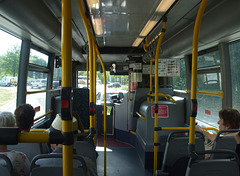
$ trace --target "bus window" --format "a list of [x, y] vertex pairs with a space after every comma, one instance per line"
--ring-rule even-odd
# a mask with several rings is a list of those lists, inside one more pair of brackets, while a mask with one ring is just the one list
[[48, 63], [48, 56], [33, 49], [32, 50], [31, 48], [30, 53], [29, 63], [38, 65], [42, 66], [47, 67]]
[[[27, 91], [29, 92], [42, 90], [46, 90], [47, 80], [47, 73], [36, 72], [32, 71], [28, 71], [27, 87]], [[44, 91], [43, 93], [39, 93], [29, 94], [26, 96], [26, 103], [27, 103], [31, 104], [34, 108], [39, 107], [40, 107], [40, 110], [36, 112], [35, 118], [36, 118], [46, 113], [46, 94]]]
[[[222, 89], [221, 86], [221, 80], [220, 65], [219, 52], [215, 51], [202, 55], [201, 54], [198, 58], [199, 66], [198, 64], [197, 85], [197, 91], [209, 92], [216, 93], [220, 93]], [[197, 116], [197, 120], [207, 124], [211, 126], [218, 127], [217, 121], [219, 120], [218, 113], [222, 108], [222, 97], [218, 96], [209, 95], [197, 94], [198, 108]], [[215, 67], [210, 67], [213, 66]]]
[[14, 111], [16, 107], [17, 85], [17, 80], [19, 67], [19, 63], [21, 44], [21, 40], [5, 32], [0, 30], [0, 111], [7, 111], [14, 112]]
[[198, 68], [202, 68], [211, 66], [220, 65], [220, 63], [219, 52], [217, 51], [213, 51], [215, 52], [211, 52], [203, 55], [198, 56]]
[[180, 77], [173, 77], [173, 88], [175, 89], [182, 90], [186, 90], [186, 74], [185, 61], [183, 57], [180, 61]]
[[229, 44], [229, 50], [230, 58], [231, 70], [232, 88], [232, 106], [238, 110], [240, 110], [240, 104], [239, 95], [240, 83], [239, 79], [240, 73], [239, 67], [240, 69], [240, 40], [237, 41]]
[[53, 80], [52, 89], [60, 89], [61, 87], [62, 73], [62, 68], [60, 67], [57, 68], [56, 65], [57, 64], [55, 60], [55, 64], [54, 62], [55, 65], [53, 75]]

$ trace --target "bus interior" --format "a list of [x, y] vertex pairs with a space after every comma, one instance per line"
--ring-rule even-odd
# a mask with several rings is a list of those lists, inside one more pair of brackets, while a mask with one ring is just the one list
[[[77, 146], [81, 155], [93, 158], [97, 168], [97, 175], [140, 175], [138, 176], [168, 174], [176, 161], [176, 157], [189, 156], [194, 151], [204, 151], [204, 137], [193, 130], [195, 123], [214, 133], [218, 133], [218, 113], [222, 108], [230, 107], [240, 110], [239, 94], [240, 86], [239, 82], [240, 50], [240, 0], [234, 0], [129, 0], [36, 0], [0, 0], [0, 34], [7, 33], [18, 40], [18, 44], [11, 48], [0, 53], [0, 77], [17, 77], [17, 86], [0, 86], [2, 96], [9, 91], [5, 102], [0, 102], [0, 111], [7, 111], [14, 112], [15, 108], [22, 104], [29, 103], [37, 110], [31, 134], [39, 130], [48, 129], [58, 113], [66, 115], [65, 120], [71, 120], [73, 110], [79, 115], [84, 127], [84, 140], [79, 142]], [[50, 152], [43, 149], [48, 142], [48, 137], [44, 135], [44, 140], [26, 139], [23, 146], [20, 139], [18, 148], [10, 147], [17, 150], [25, 150], [27, 144], [37, 145], [39, 154], [45, 154]], [[15, 52], [17, 58], [17, 65], [13, 61], [8, 62], [3, 58], [11, 58], [10, 54]], [[212, 175], [225, 174], [224, 167], [218, 167]], [[12, 73], [4, 67], [3, 60], [16, 72]], [[190, 171], [185, 175], [198, 175], [204, 172]], [[30, 161], [35, 162], [34, 155], [29, 150]], [[93, 149], [86, 144], [86, 140], [91, 140], [93, 144]], [[235, 168], [229, 171], [233, 175], [239, 175]], [[7, 43], [10, 37], [8, 37], [0, 43]], [[64, 176], [68, 175], [68, 169], [62, 172]], [[105, 103], [104, 99], [104, 93], [108, 97]], [[238, 159], [234, 153], [228, 152], [233, 156]], [[175, 140], [179, 136], [185, 139]], [[232, 164], [232, 160], [223, 164]], [[177, 155], [184, 151], [185, 155]], [[3, 137], [4, 133], [0, 132]]]

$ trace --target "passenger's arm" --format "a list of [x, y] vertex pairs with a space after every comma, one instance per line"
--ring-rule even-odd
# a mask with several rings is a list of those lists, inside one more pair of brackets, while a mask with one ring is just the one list
[[196, 131], [199, 131], [203, 133], [205, 137], [207, 137], [209, 140], [214, 141], [216, 137], [216, 134], [212, 133], [209, 132], [201, 128], [200, 126], [196, 125], [195, 128]]

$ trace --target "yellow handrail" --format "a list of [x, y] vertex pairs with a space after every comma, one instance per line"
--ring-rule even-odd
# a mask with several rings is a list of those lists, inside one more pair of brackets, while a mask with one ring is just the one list
[[107, 126], [107, 119], [106, 117], [107, 113], [106, 115], [107, 110], [106, 103], [106, 86], [107, 82], [106, 77], [106, 70], [101, 56], [97, 46], [95, 48], [97, 53], [102, 66], [103, 71], [104, 75], [104, 175], [106, 175], [107, 160], [106, 153], [106, 147], [107, 143], [105, 142], [107, 142], [106, 138]]
[[[177, 130], [175, 131], [180, 130], [188, 130], [191, 128], [189, 127], [161, 127], [161, 130], [166, 131], [171, 130], [169, 131], [173, 130]], [[201, 129], [208, 130], [212, 130], [216, 132], [217, 133], [220, 131], [216, 128], [210, 127], [204, 127]]]
[[36, 128], [38, 129], [30, 129], [30, 132], [44, 132], [49, 129], [40, 129]]
[[136, 112], [137, 115], [145, 121], [146, 121], [146, 118], [140, 114], [141, 113]]
[[208, 0], [202, 0], [198, 13], [196, 19], [195, 23], [193, 36], [192, 51], [192, 71], [191, 86], [191, 90], [192, 110], [190, 120], [189, 142], [189, 148], [190, 152], [194, 151], [195, 149], [195, 119], [197, 112], [196, 90], [197, 86], [197, 68], [198, 50], [198, 39], [200, 27], [201, 22], [204, 11], [206, 7], [207, 3]]
[[[164, 19], [163, 23], [163, 27], [161, 32], [160, 33], [158, 42], [156, 50], [155, 59], [155, 112], [154, 127], [157, 127], [158, 125], [158, 59], [160, 47], [162, 41], [166, 28], [166, 19]], [[154, 175], [156, 174], [157, 166], [157, 156], [158, 146], [154, 145], [154, 171], [153, 169]], [[154, 143], [157, 144], [158, 142], [158, 135], [157, 131], [154, 131]]]
[[[87, 34], [88, 41], [89, 45], [89, 64], [90, 86], [90, 99], [89, 97], [90, 104], [92, 104], [94, 100], [93, 99], [93, 68], [93, 41], [91, 37], [91, 31], [89, 26], [89, 22], [85, 15], [82, 4], [82, 0], [78, 0], [78, 5], [79, 11], [83, 21]], [[93, 128], [94, 126], [94, 116], [91, 112], [90, 117], [90, 128]], [[90, 107], [91, 110], [94, 107]]]
[[131, 133], [135, 135], [136, 135], [136, 132], [132, 131], [128, 131]]
[[32, 133], [18, 133], [18, 142], [27, 143], [48, 143], [48, 139], [49, 133], [45, 132], [47, 133], [39, 132], [36, 132]]
[[52, 92], [56, 90], [53, 89], [50, 89], [48, 90], [33, 91], [26, 91], [25, 93], [26, 95], [30, 94], [41, 93], [48, 92]]
[[[221, 93], [208, 92], [200, 91], [196, 91], [197, 94], [202, 94], [207, 95], [218, 96], [222, 97], [223, 100], [224, 97], [224, 93], [222, 90]], [[191, 93], [191, 90], [186, 90], [187, 93]]]
[[54, 110], [50, 110], [50, 111], [34, 119], [34, 122], [42, 118], [47, 115], [52, 113], [53, 111]]
[[[176, 101], [171, 95], [160, 93], [158, 93], [158, 96], [164, 97], [166, 100], [169, 98], [174, 102]], [[153, 93], [149, 96], [151, 97], [155, 96], [155, 93]]]

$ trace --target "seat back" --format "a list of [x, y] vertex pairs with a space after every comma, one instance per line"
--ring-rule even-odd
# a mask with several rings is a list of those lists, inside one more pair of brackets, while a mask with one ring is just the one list
[[49, 153], [49, 148], [47, 143], [19, 143], [16, 145], [8, 145], [8, 149], [11, 150], [19, 151], [23, 153], [28, 157], [29, 161], [31, 161], [36, 155]]
[[83, 88], [74, 88], [73, 91], [73, 108], [72, 106], [73, 111], [77, 113], [81, 119], [82, 123], [84, 127], [84, 129], [89, 129], [90, 124], [89, 115], [89, 89]]
[[96, 158], [97, 158], [95, 149], [94, 144], [91, 143], [86, 141], [76, 141], [75, 143], [76, 153], [82, 156], [90, 158], [90, 159], [96, 163]]
[[[239, 167], [238, 165], [239, 161], [238, 157], [236, 153], [230, 150], [207, 150], [209, 151], [197, 152], [196, 158], [191, 158], [189, 161], [187, 169], [186, 174], [185, 176], [203, 176], [201, 175], [208, 176], [224, 176], [228, 175], [235, 176], [239, 176]], [[223, 154], [223, 153], [232, 157], [233, 158], [225, 159], [219, 159], [203, 160], [199, 160], [199, 156], [207, 154], [215, 154], [215, 155], [219, 154]]]
[[[189, 132], [190, 131], [176, 131], [169, 134], [166, 145], [164, 154], [162, 167], [162, 171], [167, 172], [168, 172], [172, 169], [174, 165], [178, 160], [182, 158], [186, 158], [190, 157], [188, 149], [189, 137], [188, 138]], [[203, 151], [204, 149], [204, 135], [200, 132], [196, 131], [195, 144], [195, 150], [198, 151]], [[185, 165], [187, 166], [187, 160]]]
[[12, 164], [9, 158], [3, 154], [0, 154], [0, 171], [1, 175], [6, 176], [11, 176], [12, 172]]
[[[225, 149], [235, 151], [236, 149], [236, 141], [234, 137], [236, 133], [236, 132], [240, 131], [239, 129], [230, 129], [228, 130], [223, 130], [218, 133], [213, 144], [213, 150], [220, 149]], [[223, 158], [228, 158], [230, 157], [226, 154], [219, 154], [215, 155], [213, 153], [210, 157], [210, 159]], [[224, 133], [228, 133], [227, 135], [223, 136], [221, 135]]]
[[[37, 155], [37, 156], [33, 158], [30, 168], [31, 176], [44, 176], [48, 175], [59, 176], [63, 175], [62, 170], [63, 170], [62, 163], [62, 154], [57, 153], [54, 153], [50, 154], [45, 154]], [[77, 155], [74, 155], [73, 158], [73, 176], [80, 176], [78, 175], [85, 176], [87, 173], [87, 168], [86, 164], [84, 160], [81, 156]]]

